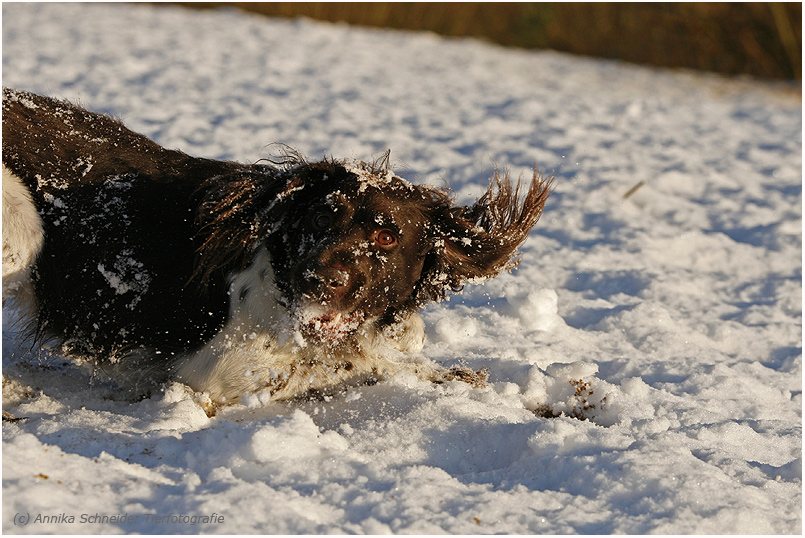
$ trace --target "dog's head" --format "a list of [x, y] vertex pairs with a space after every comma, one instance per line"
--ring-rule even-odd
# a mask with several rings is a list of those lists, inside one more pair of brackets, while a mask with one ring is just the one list
[[202, 207], [206, 242], [201, 251], [201, 264], [207, 272], [229, 263], [248, 263], [248, 254], [263, 243], [269, 252], [276, 283], [305, 338], [334, 346], [369, 321], [379, 328], [392, 324], [429, 301], [438, 301], [467, 282], [487, 279], [517, 264], [515, 252], [540, 217], [552, 183], [535, 175], [523, 197], [518, 188], [496, 173], [487, 192], [471, 207], [456, 206], [444, 190], [412, 184], [389, 171], [386, 158], [374, 164], [325, 160], [317, 163], [295, 162], [270, 179], [251, 172], [229, 180], [220, 179]]

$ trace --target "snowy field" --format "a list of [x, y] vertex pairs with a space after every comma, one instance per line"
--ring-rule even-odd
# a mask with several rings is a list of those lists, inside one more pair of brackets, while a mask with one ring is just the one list
[[[450, 186], [463, 203], [480, 194], [495, 164], [527, 176], [531, 167], [558, 175], [558, 187], [525, 247], [519, 269], [426, 309], [426, 356], [443, 364], [490, 368], [491, 387], [477, 390], [458, 382], [437, 386], [403, 375], [325, 402], [262, 405], [252, 397], [210, 419], [180, 385], [140, 402], [122, 402], [111, 385], [57, 356], [42, 354], [15, 338], [13, 304], [3, 310], [3, 409], [26, 420], [3, 424], [3, 531], [7, 533], [519, 533], [800, 533], [802, 529], [802, 394], [801, 311], [802, 119], [799, 93], [770, 84], [632, 66], [547, 52], [517, 51], [472, 41], [303, 21], [272, 20], [233, 12], [194, 12], [158, 5], [2, 4], [3, 84], [74, 100], [93, 110], [112, 113], [163, 145], [206, 157], [252, 161], [272, 154], [271, 142], [287, 143], [311, 157], [329, 156], [371, 159], [390, 147], [396, 172], [416, 182]], [[538, 406], [552, 419], [527, 411]]]

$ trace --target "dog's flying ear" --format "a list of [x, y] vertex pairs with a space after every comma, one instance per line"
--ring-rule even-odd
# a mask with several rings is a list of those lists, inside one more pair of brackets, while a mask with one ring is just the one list
[[519, 262], [516, 252], [540, 217], [545, 203], [553, 190], [554, 177], [543, 178], [535, 171], [527, 191], [523, 196], [520, 181], [514, 186], [507, 173], [501, 176], [496, 170], [486, 193], [471, 206], [461, 207], [443, 205], [436, 210], [433, 243], [433, 247], [426, 257], [417, 293], [420, 304], [444, 298], [448, 291], [457, 291], [467, 282], [476, 283], [498, 275], [502, 271], [514, 268]]

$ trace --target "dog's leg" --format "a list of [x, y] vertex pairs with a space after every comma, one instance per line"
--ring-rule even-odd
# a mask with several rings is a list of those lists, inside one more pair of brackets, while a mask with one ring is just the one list
[[[468, 368], [458, 367], [446, 369], [422, 357], [422, 360], [409, 363], [402, 363], [396, 367], [386, 367], [389, 372], [402, 369], [410, 370], [420, 378], [438, 384], [450, 381], [461, 381], [477, 388], [482, 388], [486, 386], [489, 370], [485, 368], [477, 371]], [[382, 332], [385, 346], [400, 352], [408, 354], [417, 354], [423, 349], [425, 338], [425, 325], [421, 316], [417, 313], [413, 313], [399, 322], [386, 328]]]
[[20, 178], [3, 166], [2, 171], [2, 196], [3, 200], [2, 223], [3, 250], [2, 255], [2, 293], [3, 303], [14, 295], [17, 299], [20, 307], [30, 309], [34, 308], [34, 298], [31, 277], [31, 270], [44, 241], [43, 223], [33, 203], [30, 193]]
[[418, 353], [423, 349], [425, 338], [425, 325], [421, 316], [417, 313], [413, 313], [400, 321], [383, 329], [382, 334], [386, 341], [385, 343], [391, 348], [404, 353]]

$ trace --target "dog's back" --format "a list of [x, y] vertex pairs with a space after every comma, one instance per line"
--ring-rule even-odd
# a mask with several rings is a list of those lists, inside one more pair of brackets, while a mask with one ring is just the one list
[[106, 358], [143, 346], [168, 354], [204, 343], [224, 321], [225, 311], [209, 294], [225, 294], [223, 277], [211, 278], [207, 295], [184, 292], [193, 273], [196, 248], [194, 198], [204, 178], [232, 171], [233, 163], [194, 158], [177, 151], [168, 150], [131, 131], [112, 118], [87, 111], [68, 103], [20, 91], [3, 89], [3, 279], [4, 299], [12, 292], [35, 310], [39, 333], [56, 335], [83, 353]]

